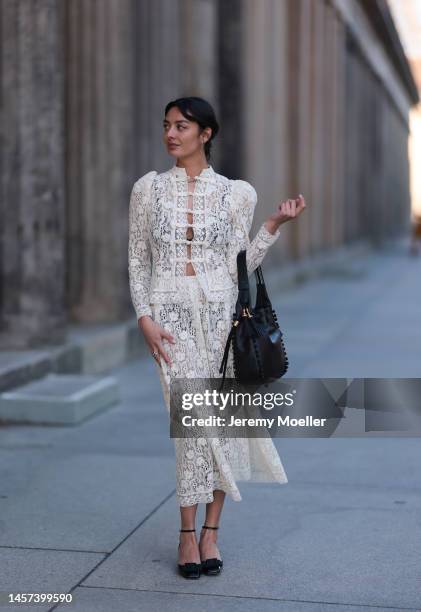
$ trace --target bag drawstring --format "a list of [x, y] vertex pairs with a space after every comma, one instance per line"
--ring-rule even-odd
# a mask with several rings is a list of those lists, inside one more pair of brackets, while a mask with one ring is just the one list
[[221, 374], [223, 370], [223, 375], [222, 382], [219, 391], [220, 393], [221, 391], [225, 381], [226, 375], [226, 371], [228, 360], [229, 351], [232, 338], [235, 331], [235, 327], [233, 326], [230, 331], [225, 348], [223, 357], [219, 371]]

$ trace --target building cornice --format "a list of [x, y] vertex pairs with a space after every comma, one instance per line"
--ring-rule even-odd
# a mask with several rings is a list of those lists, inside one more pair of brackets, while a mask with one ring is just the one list
[[386, 0], [358, 0], [361, 7], [366, 14], [372, 26], [382, 43], [386, 52], [395, 68], [413, 103], [415, 106], [420, 100], [418, 90], [407, 58], [398, 33], [388, 4]]

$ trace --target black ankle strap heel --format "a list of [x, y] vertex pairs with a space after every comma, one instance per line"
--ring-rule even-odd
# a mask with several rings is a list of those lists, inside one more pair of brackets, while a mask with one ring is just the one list
[[[216, 575], [220, 573], [223, 566], [223, 562], [222, 559], [214, 558], [204, 560], [201, 564], [201, 568], [202, 572], [208, 575]], [[214, 526], [202, 525], [202, 528], [215, 530], [219, 529], [219, 526]]]
[[[202, 565], [199, 563], [188, 562], [184, 564], [178, 564], [179, 571], [185, 578], [192, 579], [196, 579], [200, 578]], [[195, 532], [197, 529], [180, 529], [180, 532]]]

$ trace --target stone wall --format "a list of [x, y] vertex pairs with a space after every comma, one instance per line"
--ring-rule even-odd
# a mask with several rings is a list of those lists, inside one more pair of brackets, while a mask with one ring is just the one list
[[23, 1], [1, 0], [0, 7], [1, 82], [0, 207], [0, 347], [31, 348], [48, 342], [59, 343], [63, 341], [66, 327], [65, 282], [66, 267], [65, 258], [66, 234], [64, 152], [64, 105], [63, 84], [64, 78], [62, 45], [63, 25], [62, 4], [51, 0]]

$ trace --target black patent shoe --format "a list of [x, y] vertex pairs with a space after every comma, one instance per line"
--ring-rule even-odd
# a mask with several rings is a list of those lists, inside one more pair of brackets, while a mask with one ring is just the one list
[[[202, 564], [200, 563], [188, 562], [184, 564], [178, 564], [179, 571], [182, 576], [188, 579], [196, 579], [200, 578]], [[197, 531], [194, 529], [180, 529], [181, 532], [192, 532]]]
[[[202, 572], [208, 575], [216, 575], [220, 573], [223, 566], [223, 560], [216, 558], [209, 558], [201, 562], [201, 568]], [[214, 527], [203, 525], [202, 528], [209, 529], [218, 529], [218, 527]]]

